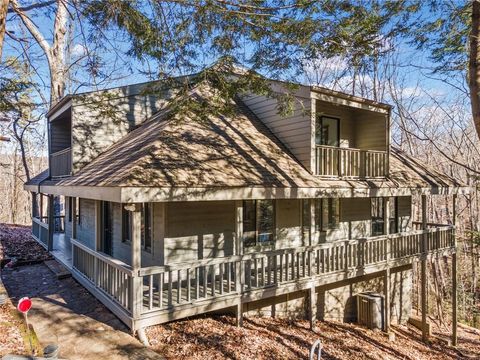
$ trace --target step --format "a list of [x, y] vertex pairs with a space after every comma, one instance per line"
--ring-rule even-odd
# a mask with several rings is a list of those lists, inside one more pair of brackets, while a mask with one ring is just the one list
[[57, 278], [58, 279], [62, 279], [66, 278], [71, 277], [71, 273], [69, 270], [56, 260], [48, 260], [44, 262], [47, 267], [54, 273]]

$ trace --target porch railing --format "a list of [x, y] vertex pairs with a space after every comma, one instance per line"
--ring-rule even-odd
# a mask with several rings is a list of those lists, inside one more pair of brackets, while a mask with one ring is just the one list
[[[454, 248], [455, 242], [453, 227], [437, 227], [432, 229], [354, 240], [340, 241], [310, 246], [277, 250], [218, 258], [206, 259], [183, 263], [143, 268], [134, 272], [129, 265], [111, 257], [94, 251], [72, 238], [72, 261], [73, 269], [80, 273], [88, 282], [121, 307], [131, 316], [139, 303], [141, 309], [139, 315], [161, 310], [169, 311], [179, 306], [209, 301], [231, 295], [240, 296], [256, 290], [260, 290], [337, 273], [349, 273], [361, 269], [372, 267], [375, 271], [388, 264], [394, 265], [398, 261], [420, 255], [422, 251], [422, 242], [424, 238], [427, 242], [426, 250], [430, 253]], [[138, 284], [139, 289], [134, 289], [134, 284]]]
[[350, 148], [343, 148], [330, 146], [316, 145], [316, 174], [318, 175], [339, 177], [366, 178], [385, 177], [387, 174], [387, 157], [388, 155], [386, 151], [365, 150]]
[[43, 217], [40, 218], [34, 217], [32, 219], [32, 235], [41, 243], [46, 247], [47, 247], [49, 234], [48, 233], [49, 229], [49, 225], [46, 220], [49, 218]]
[[71, 148], [67, 148], [60, 151], [51, 154], [50, 159], [51, 162], [50, 165], [51, 176], [67, 176], [71, 174], [72, 163], [71, 152]]
[[305, 279], [358, 269], [397, 261], [407, 258], [420, 255], [425, 232], [428, 252], [454, 248], [455, 244], [452, 227], [439, 228], [377, 237], [328, 243], [312, 246], [278, 250], [252, 254], [202, 260], [165, 266], [140, 269], [139, 276], [143, 278], [143, 313], [152, 311], [173, 308], [180, 305], [195, 303], [211, 298], [234, 294], [241, 294], [251, 291], [280, 285]]
[[72, 267], [84, 276], [83, 277], [110, 299], [122, 307], [126, 312], [131, 312], [133, 305], [132, 281], [133, 273], [129, 265], [111, 257], [99, 253], [71, 238], [72, 248]]

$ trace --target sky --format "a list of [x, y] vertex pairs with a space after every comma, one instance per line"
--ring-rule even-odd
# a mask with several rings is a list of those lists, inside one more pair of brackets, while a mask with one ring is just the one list
[[[147, 81], [152, 79], [144, 71], [156, 69], [156, 64], [148, 61], [143, 61], [123, 55], [129, 48], [128, 42], [118, 33], [112, 32], [107, 35], [114, 39], [114, 43], [104, 44], [106, 49], [98, 51], [104, 65], [104, 70], [116, 69], [115, 73], [109, 74], [108, 81], [95, 83], [88, 81], [89, 77], [85, 70], [88, 58], [87, 53], [93, 50], [93, 44], [85, 40], [89, 31], [88, 27], [82, 28], [77, 27], [72, 30], [69, 42], [72, 66], [71, 75], [78, 80], [67, 83], [67, 93], [77, 93]], [[414, 98], [418, 102], [422, 103], [419, 115], [426, 114], [431, 110], [423, 104], [428, 102], [432, 97], [445, 103], [452, 101], [456, 102], [461, 92], [430, 73], [434, 65], [429, 59], [427, 54], [420, 52], [404, 41], [396, 45], [394, 60], [397, 64], [395, 72], [395, 90], [408, 98]], [[315, 60], [315, 66], [322, 68], [320, 77], [313, 66], [305, 66], [303, 75], [298, 76], [298, 82], [320, 85], [337, 90], [348, 92], [352, 92], [351, 84], [354, 78], [348, 64], [341, 58]], [[48, 84], [49, 74], [46, 59], [41, 50], [35, 43], [31, 45], [15, 42], [7, 38], [4, 47], [3, 59], [16, 56], [23, 51], [27, 53], [32, 60], [32, 69], [35, 78], [40, 85], [39, 92], [48, 100], [49, 94]], [[29, 13], [32, 20], [48, 42], [52, 43], [53, 11], [47, 14], [43, 11]], [[29, 36], [19, 24], [18, 20], [11, 13], [7, 20], [7, 28], [12, 36], [19, 37]], [[370, 75], [355, 78], [356, 82], [360, 81], [368, 85], [372, 84], [374, 80]], [[206, 51], [202, 62], [207, 65], [212, 63], [216, 60]], [[381, 100], [387, 102], [392, 102], [387, 90]], [[372, 94], [368, 91], [360, 95], [372, 98]], [[460, 78], [459, 86], [464, 88], [465, 82]], [[468, 103], [465, 103], [465, 109], [468, 110]], [[389, 73], [383, 76], [393, 76]], [[45, 128], [38, 130], [45, 132]], [[8, 149], [9, 144], [3, 146]], [[248, 43], [245, 48], [248, 52]], [[25, 0], [23, 4], [29, 3]], [[40, 99], [39, 95], [35, 96]]]

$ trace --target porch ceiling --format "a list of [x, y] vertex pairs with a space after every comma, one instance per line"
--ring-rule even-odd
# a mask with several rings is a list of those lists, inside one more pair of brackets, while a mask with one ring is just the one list
[[[230, 113], [213, 112], [206, 118], [193, 113], [162, 111], [133, 131], [71, 177], [51, 181], [45, 172], [28, 182], [24, 187], [31, 191], [123, 202], [207, 200], [261, 198], [301, 198], [335, 196], [340, 197], [358, 197], [397, 195], [409, 195], [413, 193], [450, 193], [468, 190], [456, 180], [427, 167], [396, 149], [392, 150], [390, 158], [390, 175], [389, 179], [359, 180], [340, 180], [326, 179], [313, 175], [303, 167], [261, 121], [257, 119], [240, 100], [231, 100], [234, 111]], [[203, 86], [196, 86], [189, 95], [200, 107], [212, 102], [213, 89]]]

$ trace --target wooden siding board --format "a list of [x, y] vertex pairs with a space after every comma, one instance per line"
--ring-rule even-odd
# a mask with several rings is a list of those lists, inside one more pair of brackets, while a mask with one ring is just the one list
[[[309, 113], [311, 106], [311, 100], [306, 98], [298, 98], [302, 103], [296, 102], [294, 110], [292, 114], [284, 117], [277, 113], [277, 100], [262, 95], [258, 96], [247, 95], [243, 97], [243, 101], [249, 108], [285, 145], [303, 166], [310, 170], [311, 134], [311, 122]], [[303, 155], [308, 153], [308, 157]]]

